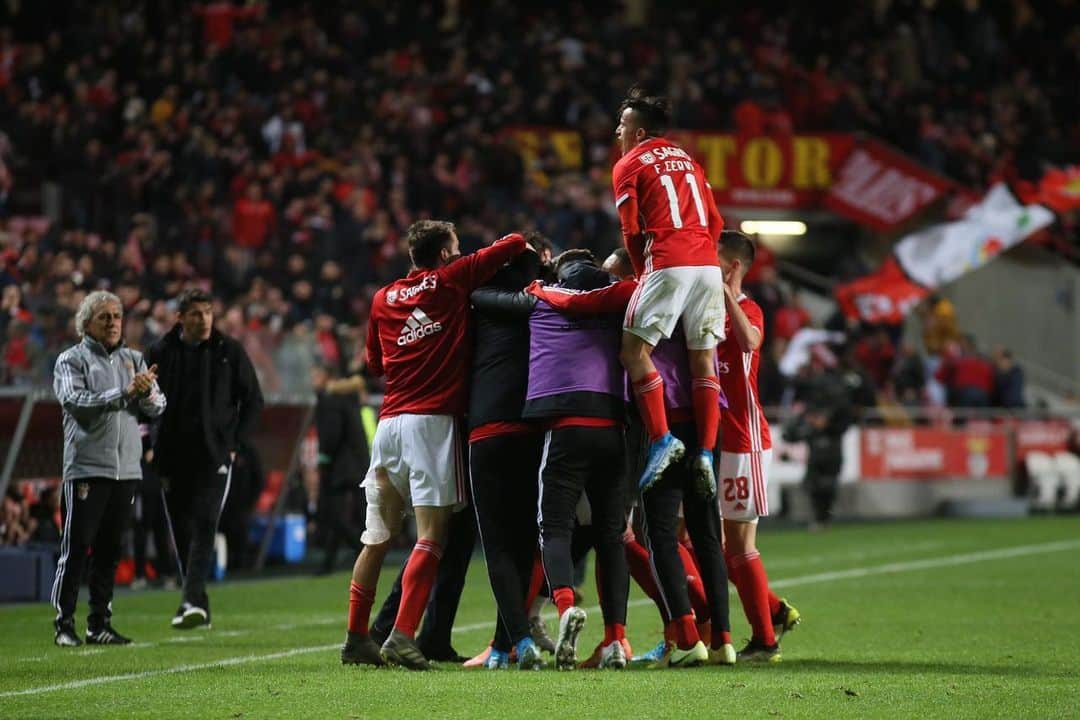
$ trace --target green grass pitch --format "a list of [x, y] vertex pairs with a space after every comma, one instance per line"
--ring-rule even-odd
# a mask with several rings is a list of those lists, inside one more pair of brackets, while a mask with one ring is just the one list
[[[214, 629], [183, 634], [168, 627], [178, 595], [164, 592], [121, 593], [114, 602], [116, 627], [138, 641], [133, 647], [62, 649], [52, 646], [51, 609], [43, 605], [0, 609], [0, 718], [343, 718], [708, 718], [717, 717], [1060, 718], [1080, 716], [1080, 518], [1046, 518], [1015, 521], [938, 521], [840, 526], [822, 535], [764, 529], [759, 543], [775, 589], [800, 609], [805, 621], [783, 641], [784, 659], [780, 665], [669, 670], [502, 672], [468, 671], [447, 664], [429, 673], [340, 666], [338, 656], [347, 602], [347, 575], [227, 583], [213, 587]], [[471, 569], [453, 642], [462, 654], [475, 653], [489, 640], [494, 609], [481, 559]], [[650, 648], [661, 636], [657, 611], [634, 589], [627, 632], [637, 652]], [[600, 622], [593, 588], [586, 590], [590, 619], [578, 651], [587, 656], [599, 638]], [[737, 642], [749, 633], [735, 594], [732, 621]], [[397, 567], [384, 574], [380, 602]], [[80, 601], [79, 629], [84, 630], [85, 589]]]

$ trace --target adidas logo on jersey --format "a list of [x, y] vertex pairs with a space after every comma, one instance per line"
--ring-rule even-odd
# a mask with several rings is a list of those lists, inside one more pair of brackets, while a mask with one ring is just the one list
[[432, 321], [421, 309], [415, 308], [407, 320], [397, 340], [398, 346], [404, 346], [441, 331], [443, 328], [441, 323]]

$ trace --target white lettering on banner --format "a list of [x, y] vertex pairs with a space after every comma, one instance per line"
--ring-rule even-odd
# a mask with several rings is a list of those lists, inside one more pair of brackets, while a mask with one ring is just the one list
[[945, 459], [944, 452], [940, 449], [916, 449], [912, 448], [907, 450], [895, 450], [887, 454], [885, 458], [885, 467], [887, 471], [943, 471], [945, 467]]
[[862, 149], [856, 149], [851, 155], [831, 193], [863, 211], [892, 224], [903, 220], [937, 195], [937, 190], [929, 184], [893, 168], [888, 168]]

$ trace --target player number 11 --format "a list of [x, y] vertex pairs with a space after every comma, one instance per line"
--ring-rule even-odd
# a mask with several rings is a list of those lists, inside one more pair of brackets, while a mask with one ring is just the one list
[[[679, 206], [675, 183], [669, 174], [660, 175], [660, 180], [667, 193], [673, 228], [683, 228], [683, 222]], [[700, 223], [703, 227], [707, 227], [707, 219], [702, 199], [695, 176], [691, 173], [685, 173], [684, 176], [692, 194]]]

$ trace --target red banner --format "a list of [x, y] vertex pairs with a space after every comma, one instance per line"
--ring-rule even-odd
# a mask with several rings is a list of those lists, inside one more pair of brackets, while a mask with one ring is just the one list
[[825, 198], [825, 206], [838, 214], [876, 231], [888, 231], [907, 221], [941, 197], [953, 185], [950, 181], [928, 171], [905, 156], [876, 141], [864, 140], [847, 156]]
[[[846, 134], [827, 134], [745, 137], [730, 134], [692, 131], [671, 131], [669, 137], [694, 156], [703, 166], [719, 207], [792, 208], [810, 208], [820, 206], [824, 194], [833, 183], [836, 174], [855, 143], [854, 137]], [[542, 157], [557, 158], [561, 170], [581, 169], [585, 150], [582, 137], [577, 131], [548, 127], [515, 127], [506, 132], [514, 141], [528, 169], [544, 165], [538, 160]], [[619, 152], [612, 143], [612, 164]]]
[[1011, 478], [1009, 463], [1009, 434], [1003, 430], [989, 430], [982, 432], [965, 430], [880, 428], [861, 431], [860, 464], [860, 477], [867, 481], [896, 480], [913, 481], [952, 478]]
[[929, 294], [926, 289], [907, 278], [894, 257], [890, 256], [877, 272], [837, 287], [834, 291], [838, 304], [846, 317], [863, 321], [872, 324], [900, 324], [914, 306]]

